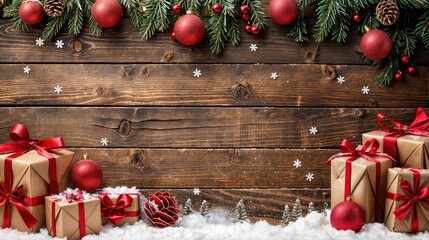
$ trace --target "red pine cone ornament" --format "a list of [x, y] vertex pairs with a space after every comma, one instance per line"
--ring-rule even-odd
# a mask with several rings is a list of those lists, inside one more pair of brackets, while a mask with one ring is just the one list
[[122, 6], [119, 4], [118, 0], [97, 0], [93, 6], [92, 11], [92, 16], [97, 25], [104, 28], [109, 28], [115, 26], [120, 20], [122, 16], [123, 12]]
[[25, 24], [29, 25], [33, 25], [37, 24], [41, 22], [43, 18], [44, 12], [42, 5], [39, 0], [31, 0], [27, 1], [24, 1], [20, 6], [18, 12], [20, 18]]
[[351, 201], [343, 201], [335, 206], [331, 211], [330, 220], [331, 224], [335, 229], [340, 230], [351, 230], [356, 232], [360, 230], [365, 223], [365, 219], [364, 212], [361, 207], [357, 204]]
[[271, 0], [269, 4], [269, 14], [273, 21], [278, 24], [281, 25], [286, 25], [291, 23], [297, 18], [299, 11], [299, 10], [298, 6], [295, 0]]
[[175, 23], [174, 27], [174, 31], [176, 39], [182, 44], [186, 46], [191, 46], [196, 44], [200, 42], [203, 38], [205, 33], [205, 29], [203, 21], [197, 16], [192, 14], [187, 14], [178, 18], [178, 19]]
[[390, 38], [387, 33], [381, 30], [377, 29], [373, 29], [366, 32], [363, 36], [360, 43], [360, 48], [362, 52], [367, 58], [375, 61], [380, 60], [384, 58], [390, 54], [392, 47], [392, 42]]
[[169, 192], [158, 192], [149, 195], [148, 201], [145, 202], [144, 210], [147, 218], [154, 226], [162, 228], [171, 226], [175, 224], [179, 217], [178, 214], [179, 212], [177, 204], [177, 200], [175, 198], [171, 197]]

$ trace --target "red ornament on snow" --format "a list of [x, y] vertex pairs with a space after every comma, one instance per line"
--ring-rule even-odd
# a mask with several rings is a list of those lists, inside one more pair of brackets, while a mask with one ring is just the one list
[[361, 22], [362, 18], [361, 20], [361, 17], [359, 13], [356, 13], [353, 17], [353, 21], [357, 23]]
[[120, 20], [122, 16], [123, 12], [122, 6], [119, 4], [118, 0], [97, 0], [93, 6], [92, 11], [92, 16], [96, 24], [101, 27], [105, 28], [109, 28], [115, 26]]
[[365, 223], [364, 211], [362, 209], [359, 205], [351, 201], [345, 201], [338, 204], [332, 209], [330, 217], [331, 224], [335, 229], [340, 230], [351, 230], [356, 232], [360, 230]]
[[174, 6], [173, 4], [172, 10], [174, 13], [179, 14], [180, 13], [182, 9], [180, 5], [179, 4], [175, 4]]
[[186, 46], [194, 45], [200, 42], [203, 38], [205, 33], [205, 29], [203, 21], [197, 16], [192, 14], [187, 14], [179, 17], [174, 26], [174, 31], [177, 41]]
[[388, 56], [391, 51], [392, 47], [392, 42], [390, 38], [384, 31], [376, 29], [372, 29], [365, 33], [362, 38], [360, 44], [360, 48], [362, 52], [368, 59], [375, 60], [380, 60]]
[[399, 71], [394, 75], [396, 76], [394, 76], [396, 80], [401, 80], [403, 77], [403, 75], [401, 71]]
[[179, 212], [176, 199], [170, 196], [169, 192], [158, 192], [149, 195], [148, 201], [145, 202], [144, 206], [144, 210], [146, 214], [146, 218], [155, 226], [162, 228], [171, 226], [175, 224], [179, 217]]
[[252, 34], [257, 35], [259, 34], [260, 30], [257, 26], [252, 26], [251, 30]]
[[242, 14], [248, 14], [249, 13], [249, 9], [247, 5], [242, 5], [241, 7], [240, 5], [240, 10]]
[[245, 31], [248, 33], [252, 33], [252, 26], [249, 24], [248, 23], [245, 27]]
[[409, 56], [404, 56], [401, 58], [401, 62], [405, 64], [408, 64], [410, 60]]
[[220, 13], [222, 10], [222, 6], [218, 3], [217, 3], [213, 5], [212, 8], [213, 12], [218, 13]]
[[39, 1], [24, 1], [20, 6], [18, 12], [20, 18], [25, 24], [29, 25], [33, 25], [37, 24], [41, 22], [43, 18], [44, 12], [42, 5]]
[[274, 22], [280, 25], [286, 25], [291, 23], [297, 18], [299, 11], [298, 5], [297, 4], [295, 0], [271, 0], [269, 4], [269, 12], [270, 16]]
[[407, 68], [407, 72], [411, 74], [414, 74], [416, 71], [415, 67], [411, 66]]
[[248, 21], [250, 18], [251, 17], [247, 14], [242, 14], [242, 18], [244, 21]]
[[100, 185], [102, 181], [103, 175], [100, 167], [94, 160], [87, 159], [87, 155], [84, 155], [84, 159], [80, 160], [72, 167], [70, 175], [71, 180], [74, 186], [78, 188], [88, 192], [92, 192], [97, 189]]

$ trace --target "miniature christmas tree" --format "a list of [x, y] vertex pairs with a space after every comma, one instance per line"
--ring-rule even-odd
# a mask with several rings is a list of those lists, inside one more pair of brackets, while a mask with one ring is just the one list
[[330, 207], [328, 203], [324, 202], [324, 209], [323, 210], [324, 216], [327, 216], [327, 211], [330, 210]]
[[235, 210], [234, 211], [233, 218], [233, 222], [240, 222], [249, 221], [245, 207], [243, 199], [240, 199], [236, 206]]
[[302, 217], [302, 209], [300, 201], [300, 199], [296, 199], [296, 200], [293, 206], [292, 213], [292, 217], [295, 222], [299, 217]]
[[209, 211], [208, 202], [205, 200], [203, 200], [201, 204], [200, 210], [200, 214], [203, 216], [208, 217]]
[[309, 214], [315, 210], [314, 207], [314, 206], [313, 202], [310, 202], [308, 206], [307, 213], [308, 214]]
[[189, 215], [192, 211], [192, 202], [190, 198], [189, 197], [185, 203], [184, 209], [183, 211], [184, 215]]
[[290, 218], [289, 207], [290, 206], [286, 205], [285, 204], [283, 214], [281, 220], [281, 225], [284, 226], [288, 225], [290, 221]]

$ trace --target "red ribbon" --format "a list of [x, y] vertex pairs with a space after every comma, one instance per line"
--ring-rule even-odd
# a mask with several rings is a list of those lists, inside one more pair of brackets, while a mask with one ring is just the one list
[[393, 212], [400, 222], [411, 212], [412, 212], [411, 232], [418, 232], [419, 224], [418, 219], [417, 204], [423, 204], [429, 206], [429, 186], [421, 188], [420, 185], [420, 172], [415, 169], [410, 169], [413, 173], [413, 177], [414, 187], [405, 179], [402, 180], [400, 186], [403, 191], [404, 191], [405, 195], [397, 194], [388, 191], [386, 197], [395, 201], [406, 201], [402, 204]]
[[[83, 198], [78, 198], [74, 199], [78, 204], [78, 210], [79, 228], [80, 238], [83, 238], [86, 234], [86, 229], [85, 212], [84, 203], [82, 199]], [[51, 215], [52, 225], [51, 233], [53, 237], [56, 237], [56, 233], [55, 208], [57, 202], [62, 201], [57, 199], [52, 202], [52, 211]]]
[[132, 197], [130, 195], [126, 194], [121, 194], [119, 195], [115, 204], [113, 202], [109, 196], [105, 194], [100, 194], [99, 197], [101, 201], [101, 216], [103, 217], [107, 217], [112, 224], [117, 225], [118, 225], [121, 220], [125, 217], [135, 217], [139, 215], [140, 214], [136, 211], [126, 211], [125, 209], [131, 206], [133, 201]]
[[[397, 160], [397, 139], [402, 136], [408, 134], [419, 136], [429, 136], [429, 130], [426, 129], [429, 127], [429, 118], [420, 106], [417, 110], [415, 120], [409, 125], [405, 125], [399, 122], [389, 118], [382, 114], [381, 113], [377, 114], [377, 120], [378, 124], [382, 127], [384, 131], [390, 133], [383, 138], [383, 151], [391, 156]], [[395, 127], [389, 127], [383, 124], [383, 120], [388, 120]]]
[[379, 147], [378, 141], [374, 138], [370, 139], [363, 145], [362, 149], [354, 148], [350, 141], [344, 138], [342, 142], [339, 146], [341, 153], [333, 155], [329, 160], [328, 158], [327, 164], [330, 165], [332, 159], [343, 157], [350, 157], [346, 160], [345, 177], [345, 182], [344, 201], [350, 196], [351, 190], [352, 162], [360, 158], [363, 158], [367, 160], [376, 164], [376, 196], [375, 217], [377, 221], [381, 220], [381, 216], [380, 212], [381, 208], [380, 189], [381, 166], [379, 161], [372, 157], [380, 157], [389, 159], [395, 161], [392, 157], [386, 154], [376, 151]]

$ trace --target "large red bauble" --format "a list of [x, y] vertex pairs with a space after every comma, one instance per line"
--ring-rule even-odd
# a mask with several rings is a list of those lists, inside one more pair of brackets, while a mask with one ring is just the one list
[[332, 226], [338, 230], [351, 230], [356, 232], [360, 230], [365, 223], [365, 219], [364, 212], [361, 207], [357, 204], [351, 201], [345, 201], [338, 204], [332, 209], [330, 217], [330, 221]]
[[299, 11], [298, 5], [297, 4], [295, 0], [271, 0], [269, 4], [269, 12], [270, 16], [274, 22], [280, 25], [286, 25], [291, 23], [297, 18]]
[[203, 21], [197, 16], [192, 14], [188, 14], [180, 17], [178, 19], [175, 23], [174, 27], [174, 31], [177, 41], [186, 46], [190, 46], [199, 43], [203, 38], [205, 33], [205, 29]]
[[34, 25], [40, 23], [43, 17], [44, 11], [42, 6], [39, 1], [28, 1], [23, 3], [22, 3], [19, 8], [18, 13], [21, 20], [26, 24], [30, 25]]
[[365, 33], [362, 38], [360, 44], [360, 49], [365, 56], [369, 59], [374, 60], [380, 60], [384, 58], [390, 54], [392, 47], [392, 42], [390, 38], [384, 31], [377, 29], [373, 29]]
[[97, 25], [104, 28], [109, 28], [115, 26], [120, 20], [122, 16], [123, 12], [122, 6], [119, 4], [118, 0], [97, 0], [93, 6], [92, 9], [92, 16]]
[[79, 161], [72, 167], [70, 175], [73, 185], [78, 188], [88, 192], [92, 192], [97, 189], [100, 185], [102, 181], [103, 175], [100, 167], [95, 161], [88, 159], [84, 159]]

